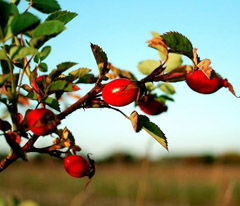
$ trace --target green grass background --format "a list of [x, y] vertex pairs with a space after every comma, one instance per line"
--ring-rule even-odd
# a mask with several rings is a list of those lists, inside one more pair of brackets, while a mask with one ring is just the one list
[[[146, 159], [140, 160], [136, 163], [125, 163], [118, 161], [106, 164], [100, 163], [96, 165], [96, 173], [89, 185], [86, 191], [84, 191], [84, 186], [87, 180], [87, 177], [79, 179], [69, 176], [65, 171], [61, 161], [47, 157], [40, 161], [34, 160], [29, 160], [29, 162], [18, 161], [12, 165], [0, 174], [0, 206], [10, 206], [15, 205], [11, 202], [13, 197], [22, 202], [19, 206], [33, 206], [37, 205], [46, 206], [93, 206], [97, 205], [110, 206], [173, 206], [236, 206], [240, 205], [240, 164], [204, 164], [184, 162], [172, 163], [149, 163]], [[32, 200], [32, 203], [26, 200]]]

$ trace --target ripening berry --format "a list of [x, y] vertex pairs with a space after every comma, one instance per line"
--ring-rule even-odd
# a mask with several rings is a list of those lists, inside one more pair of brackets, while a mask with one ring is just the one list
[[83, 157], [79, 155], [70, 155], [65, 158], [64, 159], [64, 167], [68, 174], [72, 176], [73, 177], [80, 178], [85, 176], [89, 176], [89, 173], [91, 169], [91, 167], [88, 161]]
[[188, 86], [193, 90], [199, 93], [206, 94], [210, 94], [215, 92], [221, 88], [224, 87], [228, 87], [228, 83], [227, 79], [223, 79], [217, 74], [215, 74], [213, 78], [209, 79], [201, 70], [198, 70], [186, 75], [185, 79]]
[[132, 81], [128, 79], [120, 78], [122, 79], [117, 79], [110, 82], [105, 86], [102, 92], [102, 96], [104, 101], [109, 104], [115, 106], [124, 106], [129, 104], [136, 100], [137, 97], [139, 92], [139, 88], [136, 81]]
[[52, 133], [56, 128], [59, 122], [56, 116], [51, 110], [45, 108], [42, 108], [38, 109], [30, 110], [27, 114], [26, 118], [26, 122], [28, 127], [34, 134], [39, 136], [42, 135], [46, 135]]
[[162, 113], [167, 111], [167, 106], [162, 102], [155, 98], [154, 97], [153, 95], [148, 95], [139, 99], [139, 102], [138, 100], [137, 104], [144, 113], [151, 115], [158, 115]]

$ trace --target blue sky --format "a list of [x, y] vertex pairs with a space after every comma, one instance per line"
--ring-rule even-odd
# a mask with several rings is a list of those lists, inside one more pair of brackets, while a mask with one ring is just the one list
[[[59, 2], [63, 10], [68, 10], [78, 13], [77, 17], [67, 25], [67, 30], [49, 43], [52, 47], [52, 52], [46, 61], [51, 68], [63, 61], [74, 61], [79, 62], [79, 67], [87, 67], [97, 74], [97, 67], [90, 48], [90, 42], [100, 45], [108, 56], [109, 61], [117, 67], [131, 71], [139, 78], [144, 77], [137, 71], [137, 64], [141, 61], [147, 59], [159, 59], [156, 51], [148, 47], [146, 41], [151, 39], [151, 31], [162, 33], [170, 31], [178, 31], [190, 39], [194, 47], [198, 49], [198, 53], [201, 59], [207, 58], [211, 59], [212, 67], [219, 73], [233, 84], [236, 93], [240, 95], [239, 49], [240, 45], [239, 37], [240, 29], [240, 1], [225, 1], [221, 0], [201, 1], [173, 0], [169, 1], [153, 0], [124, 0], [120, 1], [108, 0], [99, 1], [95, 0], [90, 1], [60, 0]], [[96, 156], [118, 150], [123, 150], [142, 155], [148, 150], [152, 156], [156, 156], [205, 152], [221, 153], [227, 151], [240, 151], [240, 131], [239, 127], [240, 107], [240, 101], [224, 88], [211, 95], [204, 95], [196, 93], [188, 88], [185, 82], [173, 84], [177, 92], [174, 96], [175, 102], [169, 104], [168, 112], [160, 116], [150, 117], [152, 121], [159, 125], [166, 135], [169, 143], [169, 154], [156, 141], [143, 131], [137, 134], [133, 130], [129, 121], [120, 114], [106, 109], [78, 111], [67, 118], [62, 125], [66, 124], [76, 137], [76, 141], [82, 148], [85, 153], [91, 152]], [[129, 115], [135, 109], [132, 104], [120, 109]], [[84, 94], [91, 87], [81, 87], [80, 94]], [[188, 60], [184, 59], [184, 63], [189, 64]], [[40, 144], [47, 141], [47, 137]]]

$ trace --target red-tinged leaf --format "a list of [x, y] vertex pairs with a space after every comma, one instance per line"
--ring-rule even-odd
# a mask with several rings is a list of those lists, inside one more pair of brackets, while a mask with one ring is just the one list
[[102, 49], [102, 48], [97, 45], [91, 44], [91, 48], [95, 58], [97, 65], [98, 65], [99, 73], [101, 76], [106, 74], [109, 70], [108, 66], [107, 68], [108, 63], [108, 59], [106, 54]]
[[10, 131], [8, 132], [8, 136], [11, 140], [12, 141], [18, 144], [20, 144], [21, 140], [21, 138], [17, 133]]
[[161, 54], [161, 58], [163, 58], [163, 60], [167, 61], [168, 57], [168, 52], [167, 45], [165, 43], [163, 38], [160, 37], [162, 36], [157, 36], [159, 37], [155, 37], [147, 42], [149, 45], [147, 46], [154, 48], [159, 51], [162, 55]]
[[210, 78], [213, 70], [210, 66], [211, 62], [210, 59], [205, 59], [200, 62], [199, 63], [197, 66], [201, 71], [202, 69], [202, 71], [206, 76], [209, 80]]
[[20, 87], [23, 89], [28, 92], [32, 92], [32, 89], [29, 85], [25, 84], [24, 84]]
[[75, 84], [73, 84], [72, 88], [73, 86], [73, 91], [77, 91], [81, 89]]
[[114, 73], [112, 74], [109, 73], [105, 75], [110, 78], [114, 78], [115, 79], [116, 77], [123, 78], [127, 78], [133, 80], [137, 80], [136, 78], [130, 71], [124, 70], [117, 68], [110, 63], [108, 63], [108, 68]]
[[18, 103], [24, 106], [29, 106], [30, 104], [28, 98], [24, 97], [26, 96], [20, 95], [19, 95], [18, 99]]
[[11, 131], [9, 131], [9, 132], [5, 134], [5, 137], [7, 142], [13, 151], [21, 158], [25, 161], [27, 161], [27, 158], [26, 153], [20, 146], [18, 142], [20, 142], [19, 137], [18, 139], [17, 134]]
[[138, 114], [135, 110], [134, 112], [132, 112], [130, 116], [130, 120], [132, 124], [133, 128], [135, 132], [139, 132], [142, 128], [143, 126], [141, 121], [139, 121]]
[[229, 90], [235, 97], [240, 98], [240, 96], [237, 96], [231, 83], [228, 82], [228, 86], [227, 84]]

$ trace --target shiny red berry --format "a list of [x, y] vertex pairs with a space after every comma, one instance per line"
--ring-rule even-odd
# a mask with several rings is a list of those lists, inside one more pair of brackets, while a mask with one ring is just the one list
[[71, 155], [64, 158], [64, 167], [68, 174], [74, 177], [79, 178], [86, 176], [89, 176], [89, 173], [91, 169], [91, 167], [88, 161], [83, 157], [79, 155]]
[[36, 135], [46, 135], [52, 133], [56, 128], [59, 122], [59, 121], [56, 116], [51, 110], [44, 108], [39, 108], [41, 109], [37, 109], [31, 110], [27, 113], [26, 120], [27, 125], [30, 130]]
[[186, 82], [191, 89], [199, 93], [206, 94], [210, 94], [215, 92], [221, 88], [224, 87], [228, 87], [228, 84], [227, 79], [223, 79], [217, 74], [215, 74], [213, 78], [209, 79], [201, 70], [197, 70], [188, 74], [187, 74], [185, 78]]
[[139, 101], [137, 103], [141, 110], [145, 113], [151, 115], [158, 115], [162, 113], [167, 111], [168, 108], [167, 107], [164, 103], [153, 97], [155, 96], [151, 95], [148, 95], [139, 99]]
[[110, 82], [105, 86], [102, 92], [102, 96], [104, 101], [109, 104], [115, 106], [123, 106], [127, 105], [136, 100], [137, 97], [139, 92], [139, 88], [136, 81], [132, 81], [128, 79], [120, 78], [122, 79], [117, 79]]

